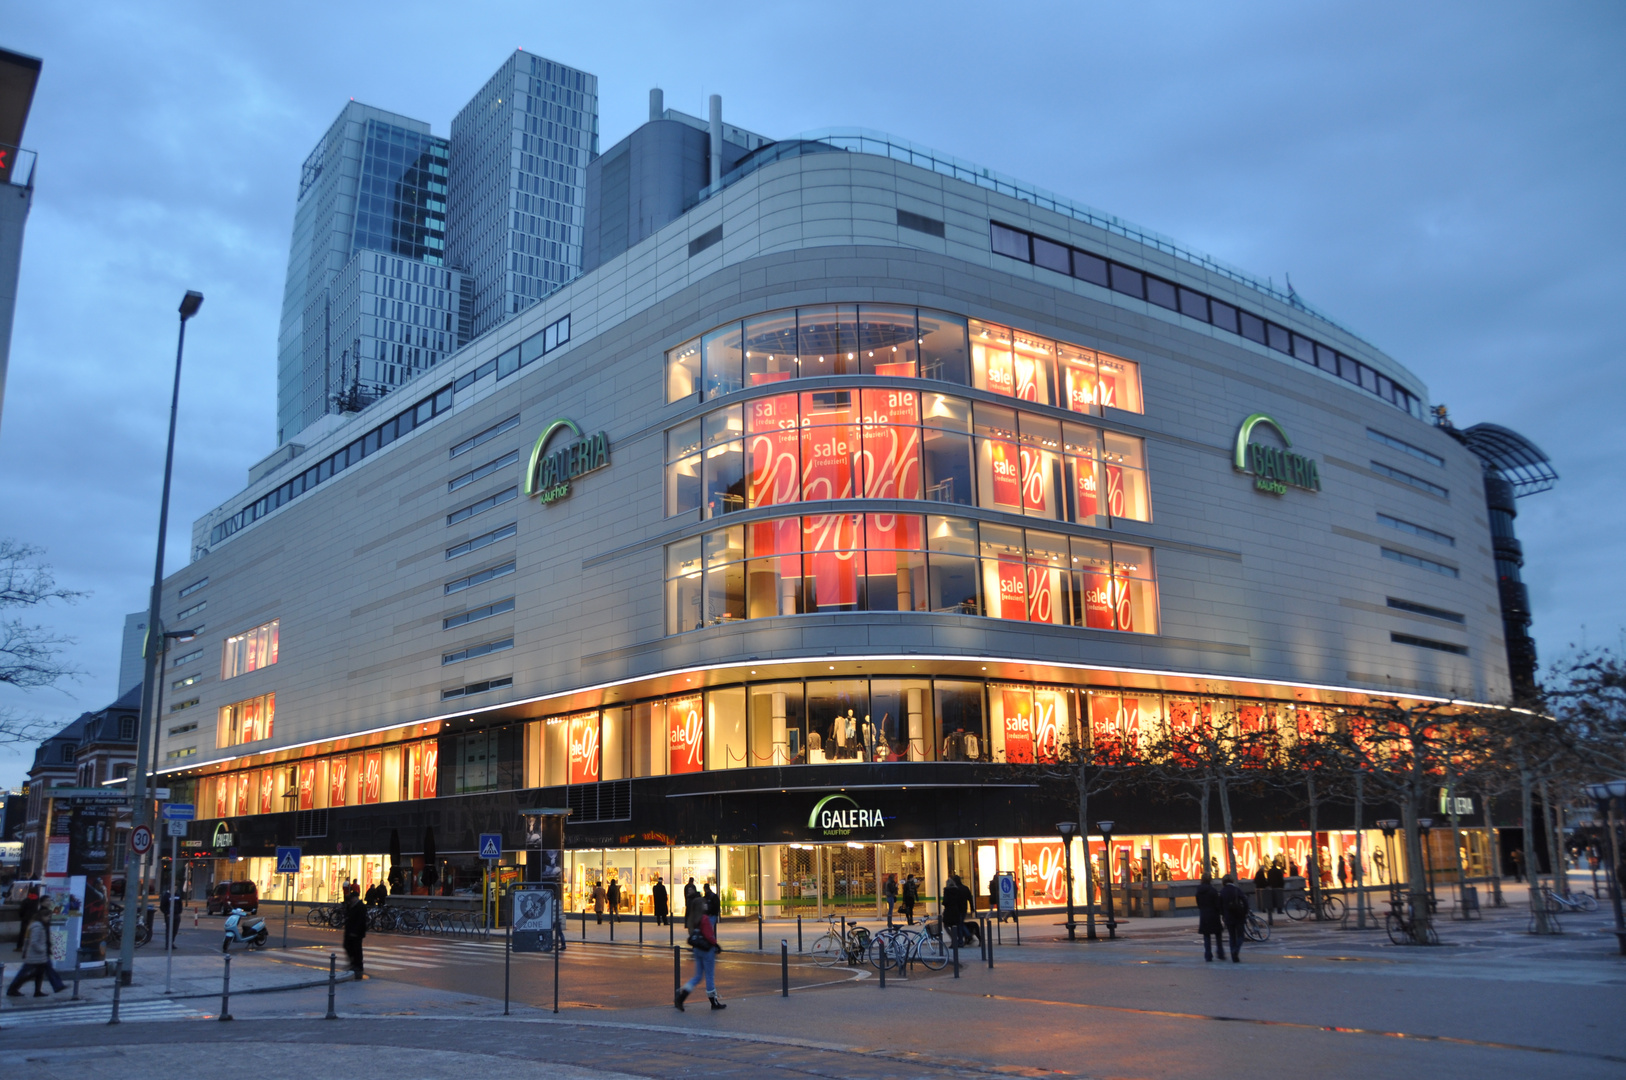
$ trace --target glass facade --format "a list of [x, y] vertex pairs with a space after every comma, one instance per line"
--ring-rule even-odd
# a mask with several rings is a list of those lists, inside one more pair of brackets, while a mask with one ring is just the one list
[[449, 149], [448, 140], [373, 119], [367, 120], [361, 172], [358, 185], [352, 251], [371, 249], [438, 266], [444, 261]]
[[224, 642], [222, 654], [221, 679], [225, 680], [277, 663], [279, 648], [279, 620], [272, 621], [240, 634], [229, 636]]

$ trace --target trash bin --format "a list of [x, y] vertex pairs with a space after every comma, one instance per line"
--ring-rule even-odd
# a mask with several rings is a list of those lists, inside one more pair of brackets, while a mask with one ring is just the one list
[[1477, 886], [1471, 885], [1464, 885], [1462, 891], [1462, 903], [1465, 911], [1478, 911], [1480, 907]]

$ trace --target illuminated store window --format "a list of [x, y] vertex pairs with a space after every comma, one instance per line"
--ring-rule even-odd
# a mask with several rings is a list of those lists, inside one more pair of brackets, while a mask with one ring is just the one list
[[987, 522], [907, 514], [832, 514], [768, 520], [717, 530], [666, 547], [667, 633], [677, 633], [739, 620], [798, 614], [867, 611], [952, 613], [1137, 633], [1158, 633], [1156, 582], [1150, 548]]
[[217, 747], [224, 748], [271, 738], [273, 730], [275, 707], [275, 693], [234, 703], [221, 708], [218, 713], [217, 736]]
[[1098, 415], [1104, 408], [1143, 412], [1137, 364], [1018, 329], [913, 307], [876, 305], [836, 304], [775, 311], [729, 323], [667, 351], [665, 377], [668, 403], [698, 397], [709, 400], [746, 388], [810, 377], [853, 375], [936, 380], [970, 386], [1015, 399]]
[[666, 510], [669, 517], [696, 512], [711, 520], [745, 509], [836, 499], [903, 499], [978, 506], [1027, 516], [1109, 527], [1115, 518], [1151, 521], [1143, 439], [927, 390], [882, 387], [825, 389], [776, 395], [718, 409], [666, 432]]
[[224, 644], [222, 657], [221, 678], [225, 680], [277, 663], [279, 620], [274, 620], [246, 632], [228, 637]]

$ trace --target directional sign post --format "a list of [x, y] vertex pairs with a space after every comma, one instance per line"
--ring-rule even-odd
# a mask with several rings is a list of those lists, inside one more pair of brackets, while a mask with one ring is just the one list
[[196, 812], [195, 804], [189, 803], [166, 803], [162, 808], [162, 817], [167, 821], [190, 821], [195, 820]]
[[276, 851], [276, 872], [287, 875], [285, 883], [285, 913], [283, 943], [284, 951], [288, 946], [288, 929], [291, 916], [291, 901], [294, 878], [300, 871], [302, 849], [294, 846], [277, 846]]

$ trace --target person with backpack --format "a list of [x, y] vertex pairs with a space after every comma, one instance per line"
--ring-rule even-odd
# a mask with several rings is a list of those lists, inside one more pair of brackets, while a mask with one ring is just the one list
[[716, 936], [716, 924], [712, 915], [702, 906], [694, 929], [689, 932], [688, 941], [695, 963], [694, 975], [676, 991], [673, 1004], [680, 1011], [684, 1011], [684, 1001], [704, 979], [711, 1008], [716, 1011], [727, 1007], [718, 997], [715, 984], [715, 972], [716, 958], [721, 949]]
[[1229, 942], [1232, 962], [1238, 963], [1241, 943], [1248, 914], [1250, 909], [1247, 897], [1229, 873], [1223, 879], [1224, 883], [1219, 895], [1219, 904]]
[[1219, 891], [1213, 887], [1211, 875], [1203, 874], [1195, 897], [1199, 920], [1198, 929], [1202, 937], [1206, 962], [1213, 961], [1213, 950], [1216, 945], [1223, 961], [1225, 953], [1223, 931], [1224, 925], [1221, 911]]

